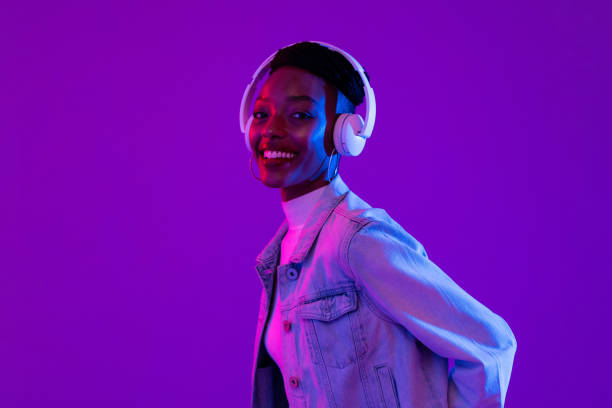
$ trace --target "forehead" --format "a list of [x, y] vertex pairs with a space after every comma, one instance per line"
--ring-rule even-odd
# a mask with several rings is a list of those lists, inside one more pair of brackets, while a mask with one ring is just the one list
[[309, 96], [317, 101], [321, 101], [325, 99], [327, 85], [323, 79], [314, 75], [309, 72], [297, 67], [289, 66], [283, 66], [272, 73], [264, 84], [259, 95], [258, 99], [283, 99], [293, 96]]

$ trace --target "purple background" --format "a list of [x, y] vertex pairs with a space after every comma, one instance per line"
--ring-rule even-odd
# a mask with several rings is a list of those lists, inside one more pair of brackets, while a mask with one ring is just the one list
[[282, 221], [279, 193], [256, 182], [248, 170], [248, 156], [238, 124], [239, 101], [257, 64], [277, 49], [298, 40], [327, 41], [347, 50], [367, 68], [378, 100], [378, 115], [374, 134], [361, 157], [343, 160], [341, 174], [351, 189], [371, 204], [385, 209], [425, 246], [431, 259], [472, 295], [506, 319], [519, 340], [507, 401], [507, 407], [590, 407], [612, 402], [609, 380], [610, 356], [610, 181], [612, 5], [607, 1], [433, 2], [424, 5], [401, 2], [250, 2], [242, 4], [104, 2], [105, 6], [89, 6], [74, 2], [4, 2], [0, 14], [0, 257], [0, 407], [158, 407], [247, 406], [260, 283], [253, 268], [254, 258]]

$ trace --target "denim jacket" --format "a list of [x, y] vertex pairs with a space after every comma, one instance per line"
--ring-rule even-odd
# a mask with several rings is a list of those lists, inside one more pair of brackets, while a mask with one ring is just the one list
[[[326, 188], [307, 221], [288, 264], [279, 265], [281, 242], [288, 228], [285, 220], [258, 258], [256, 268], [263, 284], [256, 332], [252, 378], [252, 408], [282, 407], [414, 408], [469, 407], [503, 407], [517, 342], [506, 322], [465, 292], [428, 258], [423, 247], [383, 210], [372, 208], [348, 189], [338, 176], [334, 188]], [[294, 357], [283, 364], [287, 369], [283, 376], [267, 352], [263, 339], [275, 290], [279, 290], [279, 307], [284, 321], [283, 354]], [[449, 359], [455, 359], [454, 368], [449, 372]]]

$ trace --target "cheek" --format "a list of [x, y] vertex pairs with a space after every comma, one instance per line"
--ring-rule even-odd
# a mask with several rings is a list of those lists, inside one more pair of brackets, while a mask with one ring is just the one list
[[248, 133], [249, 137], [248, 138], [250, 146], [252, 152], [255, 152], [257, 143], [257, 137], [256, 135], [258, 134], [254, 126], [252, 126], [248, 129]]
[[323, 145], [324, 138], [326, 129], [325, 125], [325, 121], [318, 121], [304, 128], [300, 132], [300, 139], [302, 142], [302, 144], [310, 150], [318, 150], [319, 145]]
[[314, 130], [309, 141], [309, 149], [312, 155], [318, 158], [326, 155], [324, 143], [325, 143], [325, 130], [326, 132], [325, 126], [319, 124]]

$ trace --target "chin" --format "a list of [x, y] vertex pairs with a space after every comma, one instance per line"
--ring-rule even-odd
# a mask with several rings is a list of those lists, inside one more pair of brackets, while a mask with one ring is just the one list
[[284, 178], [275, 177], [271, 176], [263, 176], [261, 178], [264, 185], [271, 188], [280, 188], [285, 187], [285, 182]]
[[283, 183], [281, 182], [270, 182], [264, 179], [262, 179], [263, 184], [267, 187], [274, 188], [281, 188], [283, 187]]

